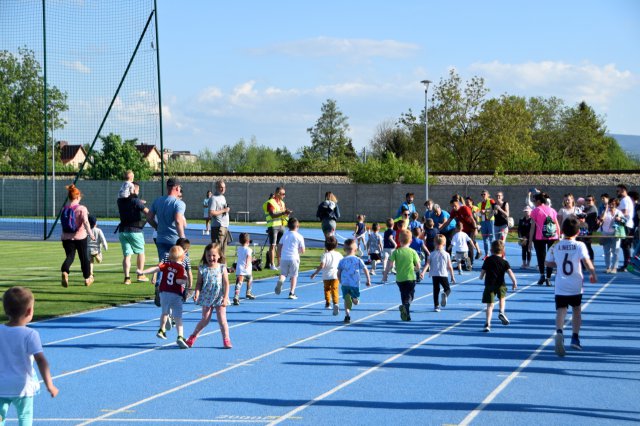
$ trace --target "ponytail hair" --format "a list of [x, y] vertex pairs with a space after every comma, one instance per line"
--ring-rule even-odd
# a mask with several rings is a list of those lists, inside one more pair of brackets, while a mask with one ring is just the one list
[[68, 192], [68, 199], [72, 201], [77, 199], [81, 197], [83, 195], [80, 191], [74, 184], [70, 184], [65, 187]]

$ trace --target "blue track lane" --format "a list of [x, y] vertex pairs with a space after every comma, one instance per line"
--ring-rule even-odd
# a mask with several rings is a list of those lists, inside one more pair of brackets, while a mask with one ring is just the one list
[[[328, 425], [359, 424], [486, 424], [497, 425], [581, 424], [637, 424], [640, 420], [640, 279], [630, 274], [599, 275], [600, 283], [585, 285], [582, 337], [584, 351], [579, 352], [567, 347], [567, 356], [561, 359], [553, 352], [554, 316], [553, 288], [536, 286], [537, 273], [515, 269], [520, 289], [509, 293], [506, 311], [512, 324], [501, 326], [495, 309], [491, 333], [482, 333], [485, 315], [477, 269], [460, 276], [447, 305], [440, 313], [434, 313], [430, 282], [418, 284], [410, 323], [399, 321], [399, 293], [394, 283], [382, 285], [377, 274], [372, 288], [362, 288], [361, 304], [353, 308], [351, 325], [342, 325], [343, 312], [335, 318], [324, 306], [321, 280], [310, 281], [308, 271], [300, 275], [297, 301], [287, 300], [287, 283], [280, 297], [273, 294], [275, 279], [255, 282], [254, 291], [259, 298], [227, 309], [233, 349], [223, 350], [217, 323], [213, 320], [191, 350], [179, 350], [174, 329], [166, 342], [155, 338], [160, 310], [148, 302], [95, 311], [33, 324], [40, 332], [60, 395], [53, 400], [44, 391], [35, 398], [35, 424], [56, 425], [87, 424], [297, 424]], [[189, 334], [201, 316], [199, 307], [191, 303], [185, 305], [185, 336]], [[519, 266], [518, 247], [509, 245], [510, 264]], [[600, 251], [596, 249], [596, 264], [602, 270]], [[6, 424], [17, 424], [14, 411]]]

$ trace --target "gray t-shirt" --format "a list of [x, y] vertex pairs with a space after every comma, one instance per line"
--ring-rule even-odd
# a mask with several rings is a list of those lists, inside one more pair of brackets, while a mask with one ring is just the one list
[[174, 245], [179, 237], [176, 226], [175, 219], [176, 212], [184, 215], [186, 208], [185, 203], [177, 198], [172, 196], [163, 196], [158, 198], [154, 201], [150, 210], [156, 217], [157, 225], [157, 241], [158, 243]]
[[[227, 207], [227, 204], [225, 196], [221, 194], [214, 194], [209, 200], [209, 211], [218, 211], [223, 209]], [[217, 216], [212, 216], [211, 221], [211, 227], [229, 227], [229, 213], [224, 213]]]

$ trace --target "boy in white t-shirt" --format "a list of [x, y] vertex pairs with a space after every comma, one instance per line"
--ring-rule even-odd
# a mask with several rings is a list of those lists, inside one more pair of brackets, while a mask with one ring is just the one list
[[240, 245], [237, 249], [237, 258], [235, 270], [236, 277], [235, 290], [233, 301], [233, 305], [240, 305], [239, 297], [243, 282], [246, 277], [247, 283], [245, 298], [249, 300], [254, 300], [255, 298], [251, 291], [252, 283], [253, 261], [253, 251], [250, 247], [251, 241], [248, 233], [241, 233], [239, 236], [239, 241]]
[[471, 239], [462, 229], [463, 226], [462, 221], [456, 221], [456, 232], [451, 239], [451, 250], [455, 260], [458, 262], [458, 271], [461, 276], [462, 272], [462, 264], [464, 263], [470, 271], [470, 260], [468, 256], [469, 250], [468, 245], [469, 243], [473, 244], [479, 253], [479, 248], [476, 242]]
[[304, 239], [298, 231], [299, 227], [299, 221], [295, 218], [290, 218], [287, 226], [289, 231], [284, 234], [278, 245], [278, 257], [280, 260], [280, 275], [274, 291], [277, 296], [281, 293], [282, 286], [287, 277], [290, 277], [291, 286], [289, 295], [289, 299], [297, 299], [295, 291], [299, 269], [300, 259], [300, 255], [305, 252], [305, 246]]
[[40, 337], [38, 332], [25, 326], [32, 320], [34, 312], [34, 298], [32, 293], [28, 288], [20, 287], [11, 287], [3, 294], [3, 305], [5, 313], [9, 320], [6, 325], [0, 325], [0, 424], [4, 424], [10, 405], [13, 404], [16, 408], [20, 424], [32, 424], [33, 418], [33, 397], [41, 388], [33, 366], [33, 360], [37, 363], [40, 375], [52, 397], [58, 395], [58, 389], [53, 383], [47, 360], [44, 355]]
[[547, 253], [545, 260], [545, 266], [557, 269], [555, 283], [556, 324], [555, 351], [558, 356], [564, 356], [566, 352], [564, 345], [563, 327], [569, 304], [572, 308], [572, 332], [571, 345], [574, 349], [582, 350], [579, 335], [582, 320], [581, 315], [581, 307], [584, 277], [582, 271], [583, 261], [590, 273], [590, 283], [597, 283], [597, 277], [593, 264], [590, 260], [586, 244], [575, 240], [580, 228], [579, 222], [576, 218], [572, 217], [565, 220], [562, 225], [562, 233], [567, 237], [555, 244]]
[[333, 236], [328, 236], [325, 241], [325, 251], [322, 256], [320, 263], [316, 270], [311, 275], [312, 280], [322, 270], [322, 277], [324, 285], [325, 309], [331, 309], [331, 302], [333, 302], [333, 315], [336, 316], [339, 314], [339, 294], [338, 265], [343, 256], [335, 250], [338, 245], [336, 238]]

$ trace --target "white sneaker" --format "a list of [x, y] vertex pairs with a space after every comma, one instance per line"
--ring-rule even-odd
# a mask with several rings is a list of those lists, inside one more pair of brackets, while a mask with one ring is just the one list
[[340, 311], [338, 304], [334, 304], [333, 307], [333, 315], [336, 316], [339, 314], [339, 309]]
[[371, 270], [371, 275], [376, 275], [376, 274], [375, 270]]
[[275, 287], [274, 291], [276, 295], [282, 294], [281, 293], [282, 288], [284, 281], [285, 280], [278, 280], [278, 281]]
[[290, 293], [288, 297], [289, 299], [296, 300], [298, 299], [297, 295]]
[[279, 267], [278, 267], [274, 265], [270, 265], [269, 269], [272, 270], [279, 270]]

